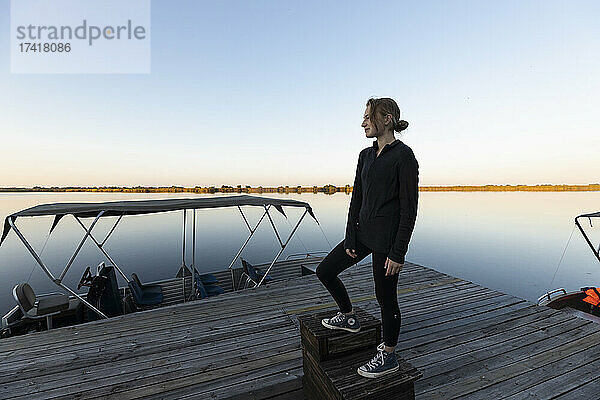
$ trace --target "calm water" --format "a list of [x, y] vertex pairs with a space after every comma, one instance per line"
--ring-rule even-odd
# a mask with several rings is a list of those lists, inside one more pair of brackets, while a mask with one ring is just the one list
[[[520, 192], [432, 193], [420, 193], [419, 213], [407, 259], [452, 275], [533, 301], [549, 288], [564, 287], [573, 291], [582, 286], [600, 283], [600, 266], [576, 229], [555, 279], [551, 281], [574, 225], [573, 220], [576, 215], [600, 210], [600, 192], [548, 193]], [[135, 272], [145, 281], [172, 278], [181, 265], [182, 211], [151, 215], [125, 217], [104, 247], [127, 274]], [[202, 271], [213, 271], [225, 268], [248, 235], [248, 231], [237, 209], [197, 210], [197, 224], [196, 267]], [[282, 257], [296, 253], [328, 250], [342, 239], [350, 196], [339, 193], [334, 195], [313, 194], [275, 195], [268, 196], [298, 199], [311, 204], [328, 240], [323, 235], [314, 221], [307, 215]], [[58, 290], [40, 269], [12, 230], [0, 251], [0, 310], [2, 314], [14, 306], [11, 291], [15, 284], [28, 281], [39, 294]], [[99, 201], [177, 197], [194, 197], [190, 194], [59, 193], [0, 194], [0, 216], [2, 220], [11, 213], [42, 203]], [[61, 272], [84, 232], [71, 215], [63, 218], [46, 243], [42, 257], [56, 276]], [[252, 263], [270, 262], [280, 248], [267, 219], [262, 224], [242, 255]], [[52, 217], [18, 218], [17, 225], [39, 252], [45, 244]], [[74, 289], [86, 265], [94, 267], [105, 258], [89, 240], [68, 272], [65, 282]], [[289, 221], [276, 211], [272, 213], [276, 227], [285, 238], [301, 214], [301, 209], [285, 208]], [[98, 239], [109, 231], [115, 219], [109, 218], [100, 221], [94, 231]], [[244, 210], [252, 225], [258, 221], [260, 210], [248, 206]], [[595, 227], [591, 229], [596, 246], [600, 240], [600, 229]], [[185, 263], [191, 264], [191, 250]]]

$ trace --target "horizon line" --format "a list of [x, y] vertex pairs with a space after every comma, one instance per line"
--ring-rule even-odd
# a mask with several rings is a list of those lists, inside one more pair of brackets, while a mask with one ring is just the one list
[[[119, 192], [174, 193], [181, 192], [204, 193], [321, 193], [352, 192], [353, 187], [349, 185], [339, 186], [329, 184], [322, 186], [288, 186], [261, 186], [239, 185], [233, 186], [227, 185], [217, 186], [200, 186], [188, 187], [175, 185], [167, 186], [63, 186], [0, 187], [0, 192]], [[537, 184], [533, 185], [513, 184], [496, 185], [492, 184], [480, 185], [446, 185], [440, 186], [430, 185], [419, 186], [419, 191], [600, 191], [600, 183], [592, 183], [588, 184]]]

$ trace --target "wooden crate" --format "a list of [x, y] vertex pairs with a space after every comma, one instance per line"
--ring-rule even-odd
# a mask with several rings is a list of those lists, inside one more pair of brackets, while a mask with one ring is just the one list
[[357, 374], [357, 368], [371, 359], [376, 353], [376, 348], [381, 342], [381, 323], [362, 309], [355, 308], [361, 325], [361, 331], [357, 333], [328, 329], [322, 326], [321, 319], [334, 315], [336, 311], [329, 311], [312, 314], [304, 314], [299, 317], [303, 359], [303, 384], [305, 396], [308, 400], [318, 400], [392, 399], [403, 400], [414, 399], [414, 381], [422, 377], [422, 373], [409, 363], [399, 357], [400, 369], [394, 373], [374, 379], [365, 378]]
[[329, 318], [335, 315], [338, 310], [331, 310], [310, 314], [303, 314], [299, 316], [302, 346], [319, 361], [323, 361], [368, 348], [375, 347], [381, 343], [381, 326], [380, 321], [359, 307], [355, 307], [356, 314], [361, 326], [361, 332], [355, 333], [339, 330], [334, 330], [324, 327], [320, 321], [324, 318]]

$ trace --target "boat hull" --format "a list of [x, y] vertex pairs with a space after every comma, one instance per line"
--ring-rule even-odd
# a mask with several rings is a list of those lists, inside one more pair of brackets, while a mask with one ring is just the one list
[[582, 300], [588, 295], [584, 291], [590, 288], [585, 287], [578, 291], [570, 292], [566, 292], [552, 297], [548, 294], [544, 295], [538, 300], [538, 304], [556, 309], [560, 309], [569, 308], [581, 311], [591, 315], [600, 317], [600, 307], [592, 305]]

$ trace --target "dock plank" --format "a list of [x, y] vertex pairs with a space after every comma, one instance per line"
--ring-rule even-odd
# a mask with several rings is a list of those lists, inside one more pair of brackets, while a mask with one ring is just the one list
[[[486, 392], [495, 398], [503, 397], [511, 400], [522, 399], [549, 399], [569, 392], [588, 382], [591, 376], [597, 376], [597, 372], [600, 365], [600, 345], [594, 345], [587, 348], [582, 348], [577, 352], [556, 361], [543, 365], [535, 366], [522, 374], [490, 386]], [[480, 394], [464, 397], [472, 400], [481, 399]]]
[[[423, 399], [454, 399], [486, 388], [497, 382], [501, 382], [527, 370], [533, 364], [554, 361], [570, 353], [576, 351], [579, 346], [585, 346], [591, 342], [600, 340], [600, 331], [590, 323], [582, 325], [573, 320], [560, 325], [551, 332], [553, 336], [540, 337], [532, 334], [530, 339], [525, 341], [520, 338], [511, 344], [514, 348], [506, 347], [506, 341], [501, 348], [485, 349], [466, 355], [460, 360], [452, 360], [445, 363], [439, 363], [429, 368], [422, 367], [426, 378], [415, 387], [415, 391]], [[448, 378], [455, 378], [448, 382]]]
[[[300, 276], [300, 262], [288, 262], [286, 268], [295, 268], [299, 271], [278, 270], [276, 276], [293, 278], [273, 282], [264, 287], [228, 293], [212, 298], [159, 308], [102, 321], [0, 340], [0, 397], [18, 399], [90, 399], [95, 398], [146, 399], [263, 399], [302, 398], [302, 362], [297, 316], [304, 312], [337, 308], [315, 275]], [[592, 373], [600, 364], [599, 349], [600, 330], [597, 325], [560, 311], [538, 306], [519, 298], [412, 263], [407, 263], [400, 276], [397, 292], [402, 321], [398, 353], [423, 371], [424, 377], [414, 383], [418, 399], [445, 399], [534, 398], [573, 398], [577, 395], [597, 395], [597, 381]], [[379, 318], [379, 308], [374, 293], [371, 265], [360, 265], [345, 271], [341, 277], [354, 303]]]
[[[245, 347], [259, 348], [259, 346], [269, 343], [293, 340], [297, 333], [295, 328], [287, 327], [273, 330], [259, 331], [254, 334], [230, 337], [215, 341], [198, 342], [187, 347], [163, 352], [157, 352], [124, 358], [119, 360], [119, 366], [117, 370], [109, 359], [99, 362], [92, 367], [88, 365], [78, 368], [32, 378], [24, 379], [18, 376], [8, 384], [3, 385], [5, 393], [13, 392], [22, 395], [28, 395], [37, 391], [47, 391], [57, 386], [65, 387], [78, 383], [81, 376], [87, 376], [91, 378], [85, 382], [106, 380], [122, 373], [134, 370], [139, 371], [156, 366], [183, 361], [191, 358], [210, 357], [214, 353], [241, 349], [239, 354], [243, 353]], [[36, 388], [22, 387], [27, 383], [29, 387], [34, 384]]]

